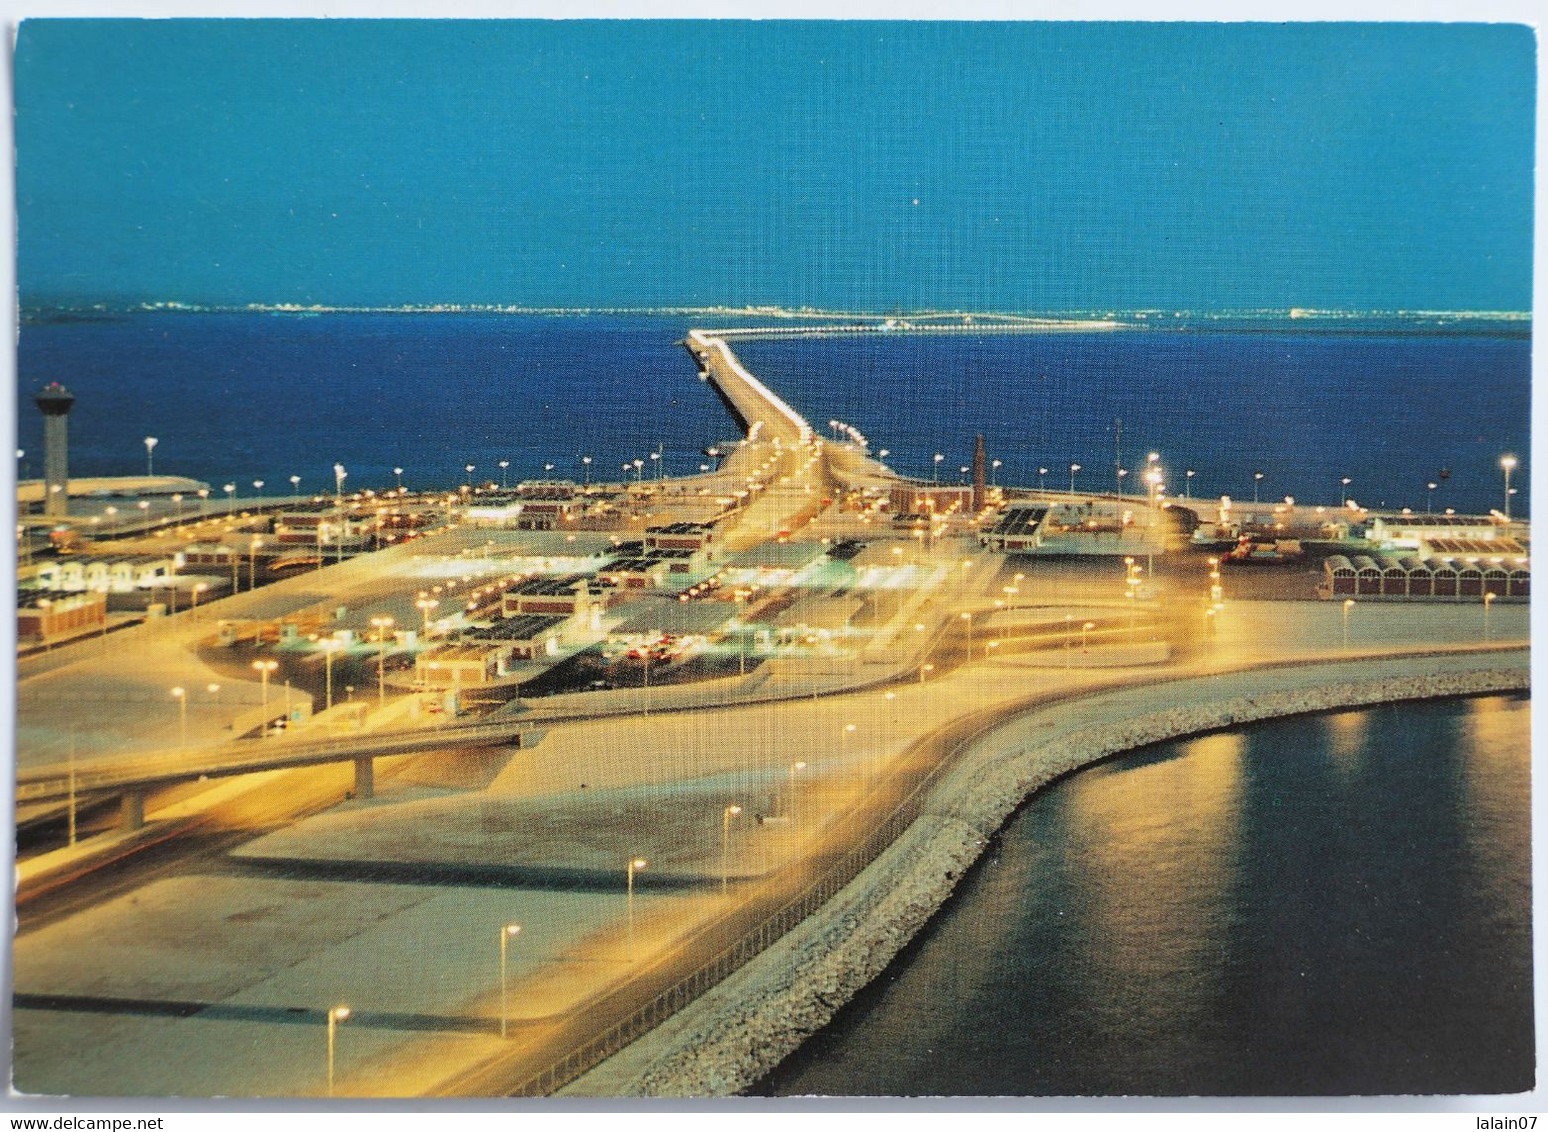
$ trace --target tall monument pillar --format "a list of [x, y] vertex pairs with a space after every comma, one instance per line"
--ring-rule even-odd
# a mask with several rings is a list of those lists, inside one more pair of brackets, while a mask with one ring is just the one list
[[986, 460], [985, 437], [979, 433], [976, 437], [972, 466], [973, 484], [972, 507], [975, 514], [981, 511], [987, 503]]
[[68, 512], [68, 433], [67, 418], [76, 398], [63, 386], [56, 382], [48, 384], [35, 398], [35, 402], [44, 416], [45, 469], [44, 485], [44, 515], [50, 517], [64, 517]]

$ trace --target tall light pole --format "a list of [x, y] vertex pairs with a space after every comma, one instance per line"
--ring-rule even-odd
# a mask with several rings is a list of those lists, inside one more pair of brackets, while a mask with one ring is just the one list
[[1427, 486], [1426, 507], [1426, 514], [1433, 514], [1433, 492], [1438, 488], [1438, 483], [1434, 481], [1430, 481], [1425, 485]]
[[796, 811], [796, 776], [798, 772], [804, 770], [807, 766], [806, 761], [799, 761], [790, 765], [788, 772], [788, 787], [789, 791], [788, 808], [788, 815], [793, 823], [797, 820]]
[[499, 937], [500, 979], [501, 993], [500, 999], [501, 1017], [501, 1038], [507, 1037], [508, 1027], [507, 984], [507, 955], [509, 942], [522, 931], [520, 924], [511, 923], [506, 925], [501, 929]]
[[389, 616], [372, 617], [370, 622], [371, 626], [377, 629], [379, 649], [378, 667], [379, 685], [379, 707], [384, 706], [385, 702], [385, 683], [384, 679], [385, 665], [385, 642], [387, 630], [394, 625], [394, 619]]
[[292, 486], [292, 495], [295, 496], [299, 494], [299, 483], [302, 477], [294, 474], [289, 477], [289, 481]]
[[742, 812], [742, 808], [738, 805], [730, 805], [723, 808], [722, 823], [722, 892], [724, 896], [728, 890], [729, 864], [729, 826], [731, 819]]
[[331, 1098], [334, 1094], [335, 1070], [335, 1050], [337, 1026], [349, 1018], [352, 1010], [346, 1005], [338, 1005], [328, 1010], [327, 1017], [327, 1093]]
[[1259, 484], [1264, 477], [1265, 473], [1256, 469], [1253, 473], [1254, 489], [1254, 504], [1259, 503]]
[[250, 567], [249, 590], [255, 589], [256, 569], [256, 554], [258, 549], [263, 545], [262, 537], [254, 536], [251, 541], [250, 550]]
[[1091, 621], [1085, 621], [1082, 627], [1081, 650], [1084, 655], [1088, 650], [1088, 635], [1089, 631], [1095, 628], [1095, 623]]
[[171, 688], [171, 695], [178, 700], [179, 708], [180, 747], [187, 748], [187, 716], [186, 712], [187, 700], [187, 690], [180, 686]]
[[1341, 487], [1341, 499], [1340, 506], [1343, 507], [1347, 505], [1347, 498], [1348, 488], [1352, 482], [1352, 478], [1345, 476], [1340, 479]]
[[627, 867], [627, 910], [628, 928], [631, 944], [633, 940], [635, 922], [634, 917], [634, 878], [636, 873], [646, 868], [648, 864], [647, 860], [643, 858], [630, 858]]
[[1194, 477], [1196, 473], [1194, 469], [1189, 468], [1185, 470], [1185, 490], [1184, 492], [1185, 498], [1191, 498], [1191, 481]]
[[1490, 618], [1490, 609], [1497, 596], [1494, 592], [1488, 592], [1483, 596], [1484, 622], [1484, 641], [1487, 643], [1491, 641]]
[[200, 515], [202, 519], [207, 513], [207, 501], [210, 491], [208, 488], [200, 488], [197, 492], [200, 499]]
[[270, 675], [278, 668], [277, 660], [254, 660], [251, 667], [260, 673], [261, 683], [262, 706], [267, 706], [268, 700], [268, 688]]
[[1354, 599], [1348, 598], [1343, 602], [1342, 609], [1342, 624], [1343, 648], [1346, 652], [1349, 648], [1349, 618], [1350, 612], [1356, 603]]
[[336, 508], [342, 506], [342, 495], [343, 483], [347, 476], [347, 472], [341, 463], [335, 463], [333, 468], [335, 476], [336, 484], [335, 504]]
[[1042, 492], [1045, 488], [1045, 478], [1048, 471], [1047, 467], [1043, 466], [1038, 467], [1039, 487], [1039, 491]]
[[171, 498], [175, 506], [175, 523], [180, 526], [182, 521], [182, 513], [183, 493], [174, 493]]
[[938, 485], [939, 467], [944, 458], [944, 454], [936, 453], [933, 456], [932, 483]]
[[153, 477], [153, 451], [155, 447], [159, 442], [157, 438], [153, 437], [144, 437], [144, 443], [147, 454], [147, 477]]
[[1072, 497], [1075, 492], [1075, 477], [1077, 472], [1081, 469], [1081, 465], [1073, 462], [1070, 466], [1070, 484], [1069, 493]]
[[972, 616], [971, 612], [964, 612], [959, 615], [964, 623], [965, 628], [966, 650], [967, 659], [971, 662], [972, 654]]
[[1511, 519], [1511, 495], [1510, 480], [1512, 471], [1517, 467], [1518, 461], [1514, 455], [1507, 454], [1501, 457], [1500, 462], [1504, 477], [1504, 514], [1507, 521]]
[[397, 484], [397, 489], [400, 494], [403, 492], [402, 475], [404, 470], [400, 467], [394, 467], [393, 472], [396, 478]]
[[584, 486], [589, 488], [590, 480], [590, 469], [593, 459], [589, 454], [581, 458], [581, 462], [583, 466]]
[[325, 654], [325, 711], [331, 709], [333, 696], [332, 675], [332, 666], [334, 653], [341, 647], [341, 643], [335, 636], [322, 639], [319, 643]]
[[262, 497], [262, 493], [265, 481], [261, 479], [253, 481], [253, 486], [257, 495], [261, 499]]
[[228, 517], [234, 509], [234, 497], [236, 489], [235, 483], [227, 483], [222, 487], [228, 497]]

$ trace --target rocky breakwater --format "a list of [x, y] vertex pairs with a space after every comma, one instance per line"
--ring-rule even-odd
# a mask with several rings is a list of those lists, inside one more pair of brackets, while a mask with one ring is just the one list
[[1410, 675], [1269, 693], [1233, 694], [1233, 679], [1224, 676], [1210, 686], [1213, 696], [1164, 710], [1132, 715], [1039, 738], [1059, 707], [1029, 710], [982, 735], [963, 751], [907, 832], [819, 912], [659, 1028], [562, 1091], [569, 1095], [678, 1096], [731, 1096], [751, 1086], [833, 1017], [837, 1010], [880, 973], [940, 907], [995, 832], [1028, 797], [1058, 777], [1117, 754], [1156, 743], [1271, 718], [1404, 701], [1526, 690], [1530, 676], [1524, 657], [1513, 667]]

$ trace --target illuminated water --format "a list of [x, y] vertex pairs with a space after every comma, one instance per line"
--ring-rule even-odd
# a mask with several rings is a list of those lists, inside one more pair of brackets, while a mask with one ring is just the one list
[[1532, 1088], [1534, 1067], [1530, 921], [1529, 700], [1490, 698], [1368, 710], [1277, 722], [1149, 749], [1069, 777], [1021, 811], [945, 909], [879, 980], [774, 1073], [758, 1092], [788, 1095], [1328, 1094], [1512, 1092]]

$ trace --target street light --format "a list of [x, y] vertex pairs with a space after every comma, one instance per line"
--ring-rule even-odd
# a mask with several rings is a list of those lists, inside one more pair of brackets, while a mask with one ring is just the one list
[[1075, 475], [1081, 469], [1081, 465], [1073, 462], [1070, 466], [1070, 483], [1069, 494], [1073, 496], [1075, 492]]
[[1039, 491], [1042, 492], [1045, 486], [1045, 479], [1048, 469], [1043, 466], [1038, 467], [1039, 487]]
[[401, 467], [394, 467], [393, 472], [397, 481], [397, 489], [400, 494], [403, 492], [402, 478], [403, 470]]
[[176, 509], [175, 522], [180, 526], [182, 521], [182, 503], [184, 498], [182, 493], [174, 493], [171, 497]]
[[250, 667], [259, 672], [261, 680], [262, 696], [262, 705], [266, 707], [268, 700], [268, 685], [270, 674], [276, 670], [278, 666], [277, 661], [271, 660], [255, 660]]
[[972, 614], [969, 612], [962, 612], [959, 617], [965, 622], [966, 646], [966, 654], [969, 661], [971, 661], [972, 647]]
[[343, 483], [347, 476], [347, 472], [341, 463], [336, 463], [333, 467], [336, 483], [335, 507], [340, 507], [342, 504], [342, 493]]
[[1091, 621], [1085, 621], [1082, 627], [1081, 650], [1083, 654], [1087, 652], [1088, 635], [1089, 631], [1095, 628], [1095, 623]]
[[1264, 472], [1255, 470], [1253, 473], [1254, 487], [1254, 503], [1259, 503], [1259, 485], [1265, 474]]
[[581, 461], [583, 466], [584, 486], [589, 488], [590, 476], [590, 467], [593, 461], [593, 456], [587, 455], [582, 457]]
[[799, 761], [790, 765], [788, 772], [788, 815], [792, 822], [796, 821], [796, 773], [807, 768], [806, 761]]
[[1494, 592], [1488, 592], [1483, 596], [1484, 618], [1484, 641], [1487, 643], [1491, 641], [1490, 620], [1490, 609], [1497, 596]]
[[223, 488], [228, 497], [228, 516], [234, 508], [234, 494], [236, 490], [236, 483], [226, 483]]
[[257, 551], [263, 544], [262, 538], [258, 536], [254, 536], [251, 541], [250, 552], [250, 569], [249, 590], [255, 589], [256, 569], [256, 555]]
[[1518, 461], [1514, 455], [1508, 454], [1500, 458], [1500, 463], [1504, 476], [1504, 515], [1508, 522], [1511, 516], [1511, 496], [1510, 479], [1512, 470], [1517, 467]]
[[1194, 477], [1196, 473], [1194, 469], [1189, 468], [1185, 470], [1185, 498], [1191, 498], [1191, 481]]
[[297, 496], [299, 484], [301, 477], [298, 475], [290, 475], [289, 480], [292, 486], [292, 494]]
[[509, 941], [522, 931], [520, 924], [506, 924], [501, 930], [499, 940], [500, 974], [501, 995], [500, 999], [501, 1015], [501, 1038], [507, 1037], [508, 1021], [507, 994], [507, 951]]
[[944, 454], [936, 453], [933, 457], [932, 483], [938, 484], [938, 479], [939, 467], [944, 458]]
[[187, 692], [182, 686], [176, 686], [171, 689], [171, 695], [179, 702], [180, 747], [187, 748], [187, 716], [186, 712], [187, 700]]
[[265, 480], [260, 479], [253, 481], [253, 485], [259, 498], [262, 498], [262, 490], [265, 484]]
[[630, 858], [627, 867], [627, 906], [628, 928], [632, 944], [634, 929], [634, 879], [636, 872], [645, 869], [649, 863], [643, 858]]
[[154, 475], [153, 468], [153, 450], [158, 443], [158, 439], [154, 437], [145, 437], [144, 443], [147, 453], [147, 477], [151, 477]]
[[742, 812], [742, 808], [738, 805], [730, 805], [723, 808], [722, 823], [722, 895], [726, 894], [728, 887], [729, 865], [729, 826], [731, 819]]
[[318, 643], [325, 653], [325, 711], [332, 708], [332, 666], [334, 654], [342, 647], [342, 643], [335, 637], [326, 637]]
[[501, 485], [503, 491], [507, 488], [507, 471], [510, 461], [508, 460], [502, 460], [498, 462], [502, 474]]
[[327, 1084], [328, 1096], [332, 1097], [334, 1093], [335, 1069], [335, 1047], [337, 1026], [351, 1017], [351, 1009], [346, 1005], [339, 1005], [330, 1009], [327, 1014]]
[[1341, 478], [1341, 499], [1340, 506], [1343, 507], [1347, 505], [1347, 490], [1353, 481], [1350, 477], [1346, 476]]
[[208, 588], [208, 583], [199, 582], [194, 586], [193, 591], [190, 620], [197, 620], [197, 602], [200, 593], [205, 592]]
[[1349, 647], [1349, 613], [1356, 603], [1354, 599], [1350, 598], [1343, 601], [1342, 612], [1343, 647], [1346, 652]]
[[379, 707], [384, 706], [385, 700], [385, 685], [384, 681], [385, 661], [385, 641], [387, 629], [394, 625], [394, 620], [391, 616], [372, 617], [370, 622], [371, 626], [377, 629], [379, 648], [379, 662], [378, 666], [379, 686]]

